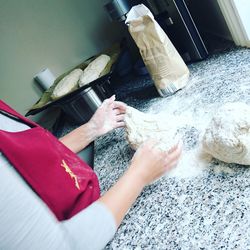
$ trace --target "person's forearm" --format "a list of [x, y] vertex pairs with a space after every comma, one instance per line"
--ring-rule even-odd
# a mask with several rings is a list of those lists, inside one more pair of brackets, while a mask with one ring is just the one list
[[71, 150], [76, 153], [77, 153], [80, 151], [97, 138], [97, 134], [94, 127], [89, 122], [87, 123], [82, 125], [78, 128], [72, 131], [63, 137], [59, 139], [61, 142]]
[[126, 214], [126, 213], [140, 194], [144, 188], [145, 184], [141, 178], [136, 174], [134, 170], [130, 169], [118, 180], [118, 181], [113, 187], [102, 196], [99, 200], [101, 202], [110, 210], [114, 217], [116, 221], [117, 225], [117, 228]]
[[87, 146], [90, 143], [100, 136], [103, 135], [116, 128], [124, 126], [124, 114], [126, 110], [126, 106], [124, 103], [115, 101], [115, 96], [113, 96], [108, 99], [106, 99], [96, 111], [89, 121], [89, 122], [85, 124], [74, 130], [60, 139], [61, 142], [74, 152], [77, 153]]

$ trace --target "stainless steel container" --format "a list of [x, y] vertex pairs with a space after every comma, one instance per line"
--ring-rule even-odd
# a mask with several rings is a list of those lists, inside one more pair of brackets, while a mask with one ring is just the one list
[[106, 81], [101, 82], [97, 84], [92, 87], [87, 88], [83, 90], [77, 94], [72, 96], [71, 97], [66, 99], [62, 102], [58, 103], [58, 105], [66, 114], [68, 118], [69, 119], [79, 124], [82, 124], [88, 121], [92, 116], [95, 112], [98, 107], [100, 106], [104, 99], [108, 98], [113, 95], [113, 91], [111, 87], [109, 79], [106, 79]]

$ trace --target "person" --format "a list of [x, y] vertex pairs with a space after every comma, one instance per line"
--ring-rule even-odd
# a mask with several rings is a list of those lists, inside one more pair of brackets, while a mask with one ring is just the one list
[[[58, 168], [54, 167], [53, 163], [58, 154], [63, 150], [63, 158], [70, 162], [70, 157], [81, 150], [98, 137], [107, 133], [116, 128], [124, 126], [124, 115], [126, 111], [126, 104], [116, 101], [114, 96], [105, 100], [92, 117], [89, 122], [80, 126], [54, 143], [52, 137], [49, 132], [39, 128], [37, 124], [21, 116], [4, 103], [0, 101], [0, 222], [0, 249], [102, 249], [111, 240], [125, 215], [128, 210], [142, 191], [144, 187], [154, 181], [177, 165], [182, 150], [180, 143], [167, 152], [156, 149], [157, 141], [150, 140], [143, 144], [135, 153], [128, 168], [123, 175], [106, 193], [91, 200], [90, 204], [72, 213], [65, 213], [65, 206], [71, 207], [68, 211], [73, 211], [81, 198], [86, 199], [93, 196], [94, 191], [89, 191], [85, 188], [89, 186], [90, 190], [94, 189], [95, 178], [91, 174], [84, 190], [83, 188], [74, 201], [74, 207], [65, 203], [61, 207], [57, 204], [65, 201], [63, 197], [67, 197], [66, 201], [70, 200], [70, 195], [75, 195], [79, 190], [83, 180], [74, 175], [70, 168], [64, 168], [64, 163]], [[57, 169], [61, 170], [70, 177], [66, 180], [71, 182], [76, 191], [72, 192], [70, 186], [63, 176], [63, 186], [58, 180], [61, 172], [56, 173], [56, 179], [53, 173]], [[88, 175], [93, 170], [83, 165], [84, 173]], [[35, 173], [33, 178], [33, 172], [24, 172], [35, 167]], [[52, 206], [54, 198], [57, 202]], [[92, 192], [90, 196], [86, 196], [85, 193], [89, 194]], [[53, 196], [55, 189], [57, 193]], [[43, 193], [49, 192], [47, 196]], [[76, 159], [77, 164], [81, 163]], [[67, 159], [67, 154], [71, 156]]]

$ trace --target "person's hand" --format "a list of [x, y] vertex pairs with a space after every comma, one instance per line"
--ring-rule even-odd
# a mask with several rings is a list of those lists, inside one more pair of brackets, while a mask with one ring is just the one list
[[147, 185], [154, 181], [170, 170], [177, 165], [179, 159], [182, 151], [182, 143], [180, 142], [168, 151], [163, 151], [157, 148], [157, 141], [150, 140], [145, 143], [139, 147], [132, 159], [131, 164], [129, 171], [135, 172], [133, 173], [137, 175], [138, 181], [141, 180], [143, 183], [143, 185]]
[[114, 95], [108, 99], [104, 100], [100, 107], [98, 108], [88, 123], [91, 127], [96, 133], [96, 137], [103, 135], [114, 129], [119, 127], [123, 127], [125, 125], [124, 120], [124, 115], [126, 111], [126, 104], [118, 101], [115, 101], [115, 97]]
[[181, 152], [182, 148], [182, 144], [180, 143], [169, 150], [164, 152], [160, 150], [156, 147], [157, 142], [153, 142], [152, 140], [147, 142], [139, 148], [132, 159], [131, 165], [125, 173], [98, 201], [103, 203], [110, 211], [113, 215], [117, 224], [117, 228], [119, 226], [122, 220], [133, 203], [140, 194], [145, 186], [145, 185], [149, 184], [155, 180], [174, 167], [178, 162]]

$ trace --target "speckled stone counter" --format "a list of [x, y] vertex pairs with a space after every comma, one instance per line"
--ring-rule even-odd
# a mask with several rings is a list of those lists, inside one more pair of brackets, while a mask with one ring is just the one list
[[[212, 160], [194, 175], [181, 175], [165, 176], [153, 184], [145, 188], [143, 192], [129, 211], [112, 241], [107, 245], [106, 249], [217, 249], [250, 249], [250, 168], [233, 164], [226, 164], [217, 160]], [[159, 97], [149, 77], [135, 77], [129, 80], [125, 80], [116, 86], [117, 98], [142, 111], [152, 113], [161, 113], [167, 116], [175, 116], [182, 117], [184, 122], [179, 126], [184, 144], [184, 150], [187, 154], [199, 146], [202, 137], [207, 124], [218, 107], [227, 102], [242, 101], [250, 104], [250, 49], [233, 49], [227, 52], [212, 56], [206, 60], [189, 65], [191, 76], [189, 83], [185, 88], [174, 95], [166, 98]], [[125, 139], [125, 133], [123, 129], [119, 129], [98, 139], [95, 143], [95, 169], [99, 178], [102, 192], [107, 191], [125, 171], [133, 154]], [[192, 159], [185, 163], [186, 168], [192, 168], [194, 163]]]

